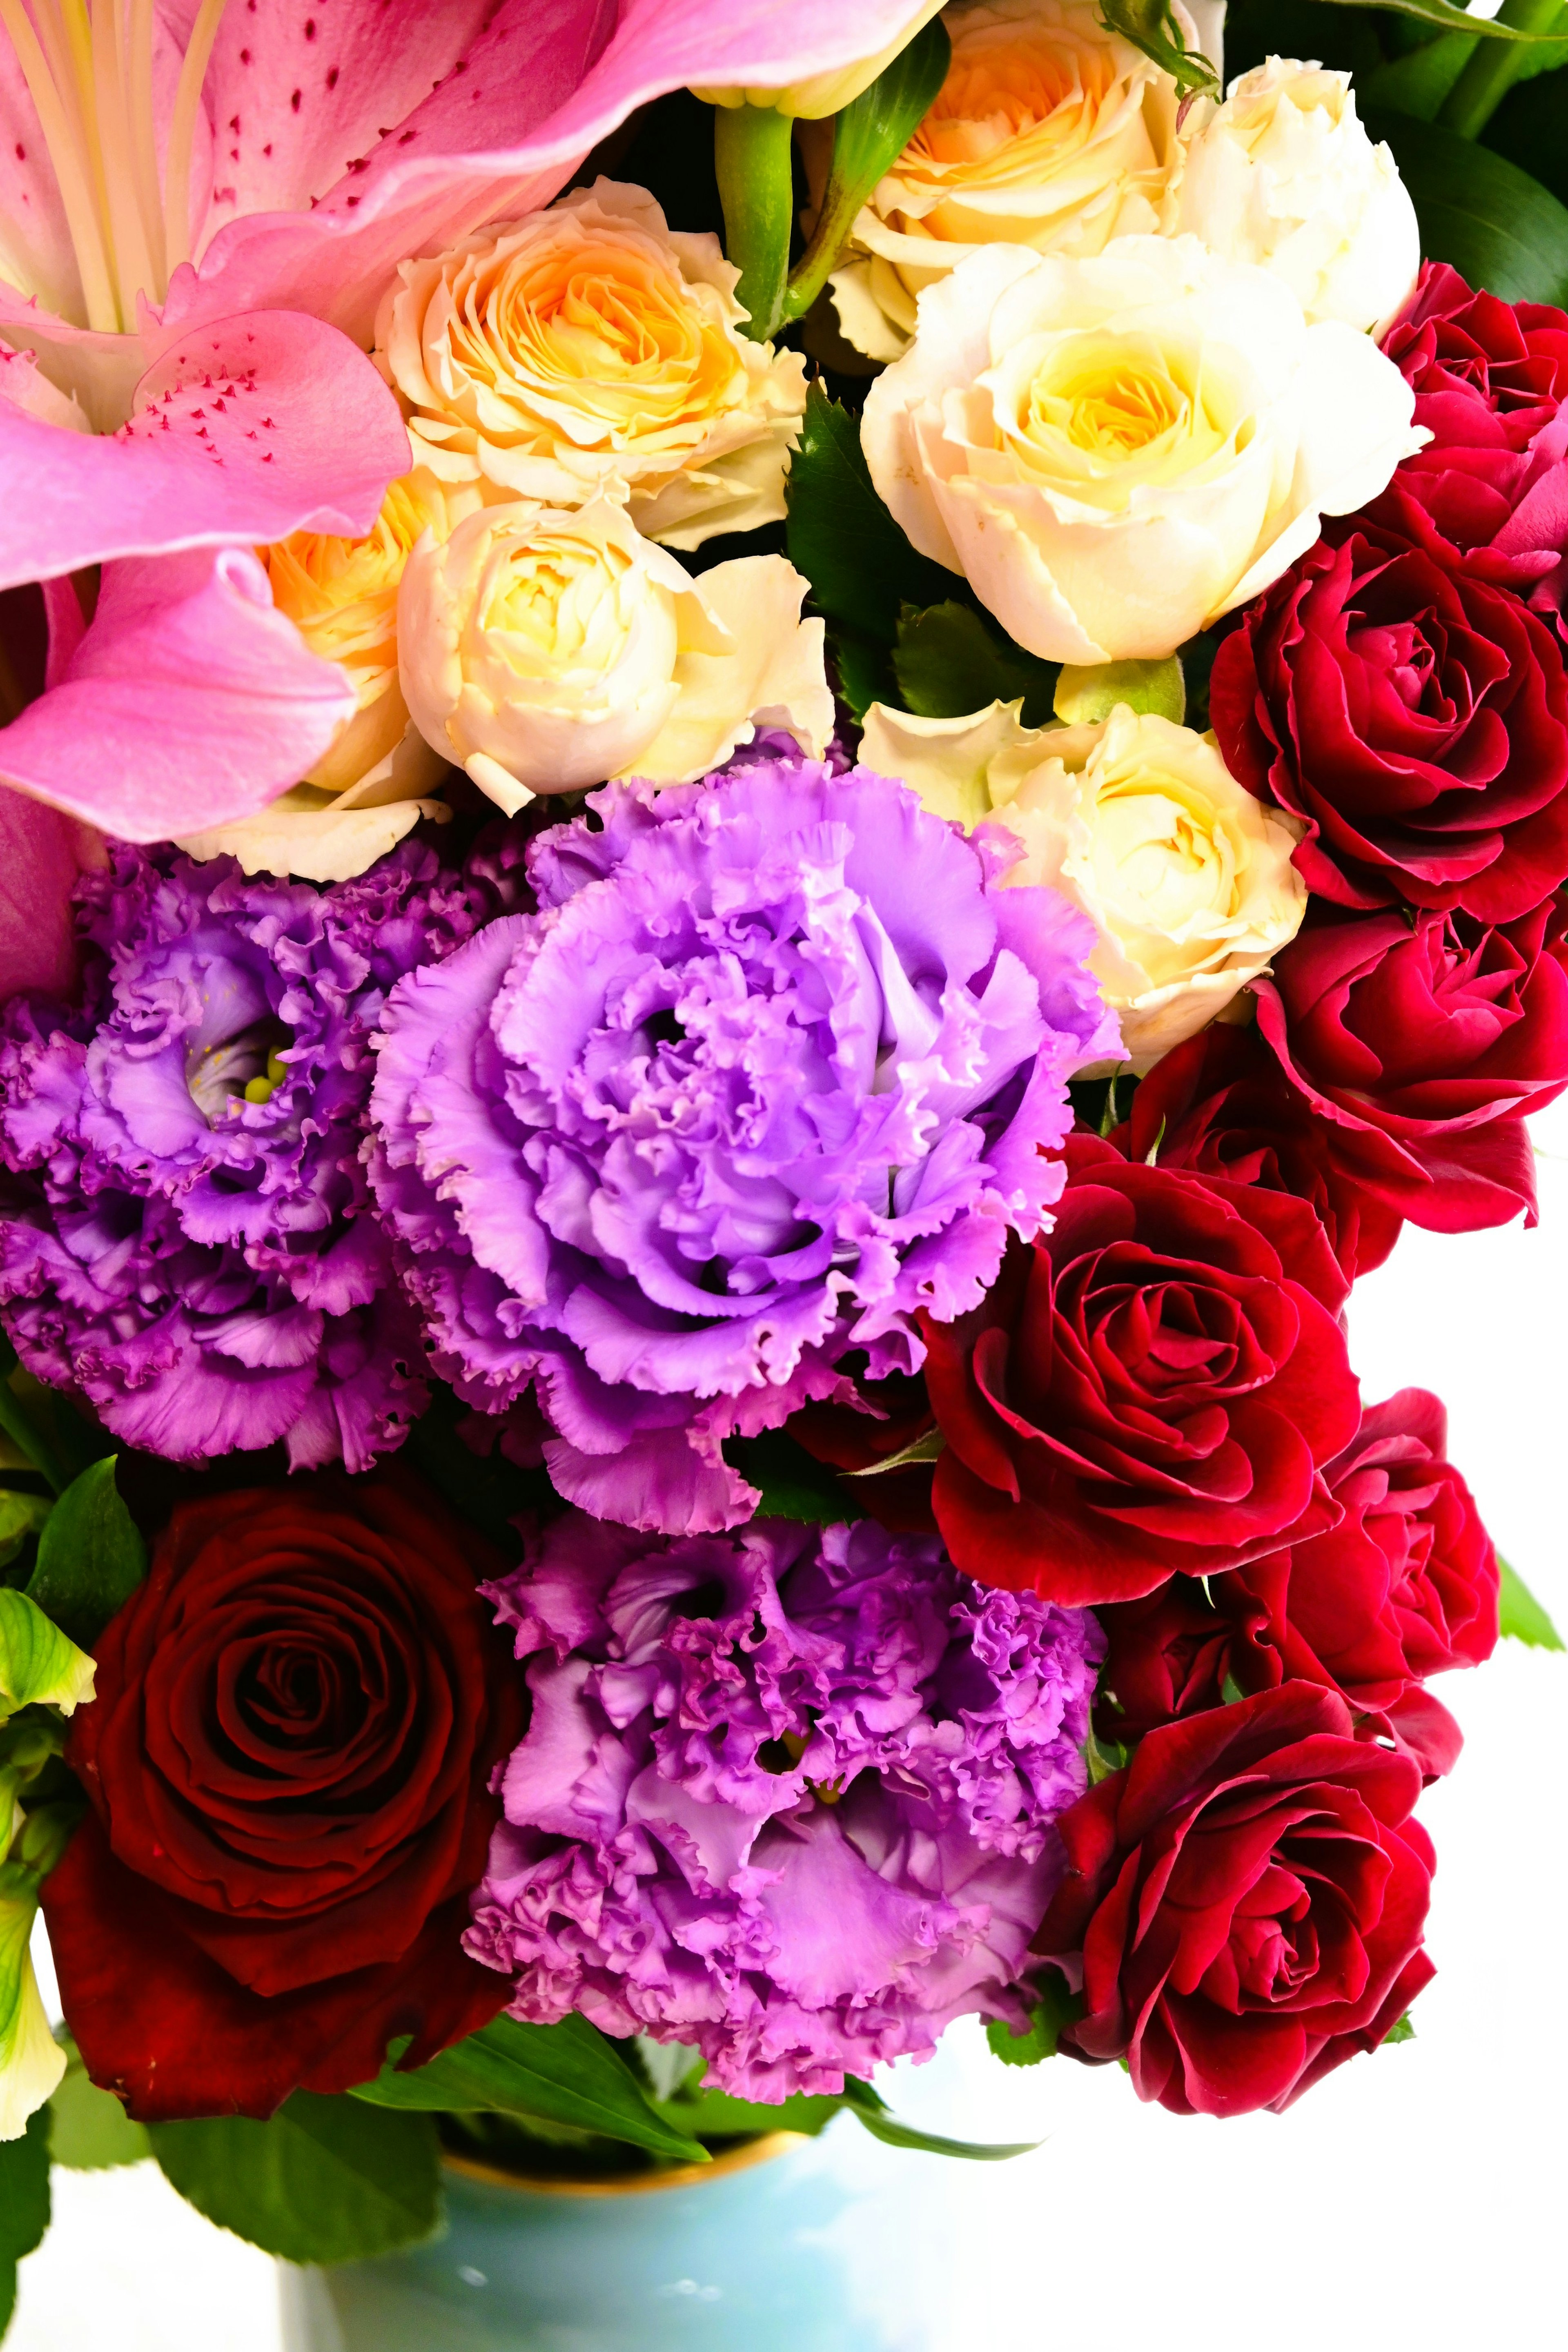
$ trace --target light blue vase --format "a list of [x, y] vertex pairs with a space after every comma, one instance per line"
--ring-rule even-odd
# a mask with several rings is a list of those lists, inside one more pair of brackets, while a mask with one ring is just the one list
[[855, 2238], [842, 2228], [847, 2193], [820, 2144], [781, 2132], [703, 2167], [604, 2185], [525, 2186], [461, 2159], [447, 2166], [448, 2229], [438, 2240], [398, 2254], [326, 2271], [285, 2271], [283, 2291], [286, 2352], [904, 2352], [915, 2340], [894, 2311], [879, 2317], [851, 2275]]

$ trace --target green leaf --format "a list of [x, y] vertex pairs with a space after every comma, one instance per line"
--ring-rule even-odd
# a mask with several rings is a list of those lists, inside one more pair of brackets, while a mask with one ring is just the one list
[[47, 2107], [33, 2115], [24, 2137], [0, 2144], [0, 2336], [4, 2336], [15, 2308], [17, 2263], [37, 2248], [47, 2230], [50, 2218], [49, 2116]]
[[147, 1548], [117, 1489], [115, 1454], [94, 1462], [66, 1487], [40, 1535], [37, 1565], [27, 1588], [28, 1596], [81, 1646], [89, 1649], [147, 1573]]
[[847, 1494], [830, 1467], [819, 1462], [783, 1431], [773, 1431], [754, 1439], [731, 1438], [723, 1444], [724, 1459], [761, 1491], [755, 1515], [821, 1525], [840, 1524], [865, 1517], [861, 1508]]
[[844, 1475], [858, 1480], [868, 1480], [908, 1468], [924, 1466], [934, 1464], [945, 1448], [945, 1438], [940, 1428], [934, 1428], [916, 1438], [896, 1453], [858, 1470], [846, 1472]]
[[67, 2070], [49, 2103], [53, 2122], [51, 2147], [54, 2160], [69, 2169], [88, 2171], [107, 2169], [137, 2163], [152, 2156], [152, 2144], [144, 2127], [130, 2119], [119, 2100], [92, 2083], [75, 2046], [62, 2028], [58, 2037], [67, 2055]]
[[1187, 703], [1184, 676], [1179, 656], [1158, 661], [1132, 659], [1087, 667], [1064, 666], [1058, 680], [1054, 701], [1055, 715], [1066, 724], [1100, 724], [1122, 704], [1138, 714], [1159, 716], [1180, 727], [1185, 721]]
[[380, 2112], [349, 2096], [325, 2097], [300, 2091], [267, 2123], [234, 2116], [149, 2126], [148, 2132], [158, 2164], [177, 2191], [209, 2220], [282, 2259], [300, 2263], [330, 2263], [363, 2258], [429, 2238], [441, 2223], [438, 2138], [429, 2116]]
[[1005, 2023], [994, 2020], [986, 2025], [986, 2039], [993, 2054], [1005, 2065], [1031, 2066], [1057, 2054], [1062, 2030], [1083, 2016], [1085, 2006], [1082, 1995], [1071, 1991], [1058, 1970], [1047, 1968], [1035, 1988], [1037, 1995], [1028, 2032], [1016, 2035]]
[[1475, 287], [1486, 289], [1508, 302], [1527, 301], [1559, 304], [1568, 301], [1568, 209], [1537, 181], [1506, 159], [1443, 128], [1374, 109], [1367, 116], [1370, 135], [1388, 142], [1416, 207], [1426, 255], [1450, 263]]
[[987, 709], [993, 702], [1022, 699], [1024, 724], [1033, 726], [1049, 723], [1058, 673], [1057, 667], [1027, 654], [969, 606], [950, 599], [921, 611], [906, 606], [899, 618], [892, 666], [903, 709], [920, 717], [944, 719], [963, 717]]
[[51, 1498], [11, 1489], [0, 1489], [0, 1567], [7, 1566], [16, 1556], [28, 1538], [40, 1530], [53, 1507]]
[[1565, 1645], [1548, 1612], [1536, 1599], [1517, 1571], [1500, 1556], [1500, 1634], [1531, 1646], [1548, 1650], [1563, 1651]]
[[672, 2162], [703, 2162], [707, 2153], [696, 2141], [660, 2116], [612, 2043], [584, 2018], [575, 2014], [549, 2028], [500, 2018], [418, 2070], [400, 2074], [390, 2063], [375, 2081], [355, 2089], [352, 2097], [377, 2107], [411, 2110], [500, 2112], [538, 2117], [633, 2144]]
[[1479, 45], [1471, 34], [1442, 34], [1397, 58], [1390, 59], [1359, 80], [1356, 90], [1358, 110], [1385, 108], [1429, 122], [1433, 121]]
[[1545, 42], [1552, 37], [1550, 31], [1521, 29], [1497, 21], [1470, 16], [1463, 8], [1450, 4], [1450, 0], [1331, 0], [1331, 5], [1357, 7], [1381, 6], [1447, 32], [1462, 32], [1468, 37], [1531, 44]]
[[1560, 200], [1568, 205], [1568, 143], [1562, 132], [1568, 115], [1568, 71], [1562, 75], [1528, 82], [1522, 75], [1483, 133], [1484, 144], [1529, 173]]
[[872, 2137], [894, 2147], [975, 2161], [1004, 2161], [1030, 2152], [1041, 2143], [986, 2144], [968, 2143], [922, 2132], [898, 2121], [877, 2093], [866, 2083], [846, 2076], [844, 2101]]
[[816, 608], [830, 620], [891, 647], [904, 606], [922, 608], [959, 593], [955, 575], [917, 552], [873, 487], [861, 446], [858, 421], [815, 383], [808, 393], [801, 436], [786, 485], [788, 557], [809, 582]]
[[30, 1597], [9, 1588], [0, 1588], [0, 1721], [26, 1705], [55, 1705], [68, 1713], [92, 1695], [94, 1663], [43, 1612]]
[[1413, 2040], [1415, 2036], [1415, 2031], [1410, 2014], [1407, 2011], [1389, 2031], [1379, 2046], [1387, 2047]]
[[668, 2111], [689, 2133], [705, 2139], [740, 2137], [783, 2130], [817, 2137], [847, 2104], [841, 2096], [795, 2095], [775, 2105], [745, 2102], [718, 2090], [683, 2092], [668, 2104]]
[[1090, 1784], [1094, 1786], [1125, 1767], [1128, 1759], [1128, 1750], [1119, 1743], [1111, 1741], [1102, 1742], [1090, 1726], [1085, 1741], [1085, 1754]]

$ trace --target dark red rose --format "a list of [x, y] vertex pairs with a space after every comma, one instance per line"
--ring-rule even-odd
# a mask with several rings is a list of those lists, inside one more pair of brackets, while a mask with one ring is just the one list
[[1552, 1101], [1568, 1083], [1568, 982], [1561, 911], [1550, 901], [1509, 926], [1487, 927], [1461, 915], [1385, 913], [1345, 916], [1312, 908], [1298, 938], [1275, 959], [1273, 976], [1256, 984], [1259, 1030], [1295, 1087], [1336, 1131], [1332, 1149], [1363, 1186], [1418, 1225], [1439, 1231], [1465, 1231], [1508, 1222], [1524, 1207], [1534, 1219], [1533, 1160], [1522, 1118]]
[[1288, 1080], [1255, 1026], [1215, 1023], [1161, 1058], [1133, 1094], [1130, 1115], [1110, 1139], [1131, 1160], [1195, 1171], [1291, 1194], [1313, 1206], [1348, 1282], [1384, 1262], [1403, 1225], [1403, 1215], [1363, 1180], [1339, 1144], [1339, 1133]]
[[1447, 555], [1458, 557], [1475, 576], [1510, 586], [1543, 613], [1562, 618], [1568, 587], [1568, 315], [1551, 306], [1507, 303], [1487, 292], [1477, 292], [1447, 264], [1427, 264], [1412, 304], [1384, 339], [1384, 347], [1416, 392], [1415, 422], [1433, 435], [1430, 444], [1404, 464], [1372, 513]]
[[1568, 874], [1568, 677], [1553, 632], [1509, 591], [1455, 571], [1398, 534], [1363, 517], [1325, 523], [1323, 538], [1258, 603], [1219, 648], [1212, 677], [1211, 718], [1226, 765], [1256, 794], [1306, 822], [1293, 859], [1312, 892], [1339, 905], [1365, 908], [1405, 900], [1423, 908], [1460, 908], [1489, 922], [1513, 920], [1545, 898]]
[[1069, 1865], [1034, 1948], [1081, 1964], [1086, 2015], [1062, 2033], [1062, 2048], [1090, 2063], [1125, 2058], [1137, 2095], [1182, 2114], [1235, 2115], [1286, 2105], [1347, 2058], [1381, 2042], [1435, 1971], [1422, 1947], [1434, 1853], [1425, 1831], [1410, 1817], [1422, 1780], [1412, 1759], [1353, 1738], [1346, 1705], [1332, 1692], [1294, 1682], [1149, 1734], [1126, 1769], [1100, 1782], [1059, 1821]]
[[68, 1753], [93, 1808], [45, 1888], [45, 1909], [65, 2008], [89, 2073], [144, 2121], [223, 2112], [267, 2116], [297, 2087], [336, 2093], [375, 2075], [394, 2036], [414, 2037], [405, 2063], [415, 2066], [494, 2017], [508, 1997], [505, 1981], [467, 1958], [459, 1944], [499, 1810], [489, 1780], [522, 1735], [517, 1669], [475, 1586], [500, 1565], [468, 1530], [454, 1528], [414, 1478], [395, 1466], [374, 1476], [218, 1496], [180, 1506], [157, 1546], [148, 1579], [111, 1622], [98, 1649], [97, 1700], [78, 1714]]
[[1360, 1425], [1358, 1395], [1337, 1318], [1348, 1287], [1311, 1209], [1289, 1196], [1216, 1177], [1126, 1161], [1098, 1139], [1073, 1137], [1068, 1146], [1068, 1181], [1051, 1232], [1032, 1245], [1015, 1244], [994, 1289], [975, 1312], [952, 1324], [925, 1323], [927, 1390], [947, 1445], [937, 1462], [931, 1501], [954, 1563], [978, 1580], [1079, 1605], [1133, 1599], [1160, 1586], [1174, 1568], [1195, 1577], [1274, 1550], [1289, 1532], [1316, 1532], [1336, 1516], [1320, 1475]]
[[1463, 1478], [1447, 1460], [1447, 1421], [1441, 1401], [1425, 1391], [1408, 1390], [1365, 1412], [1357, 1438], [1325, 1471], [1326, 1485], [1343, 1515], [1335, 1527], [1205, 1582], [1176, 1577], [1156, 1594], [1101, 1612], [1109, 1641], [1097, 1719], [1103, 1736], [1121, 1741], [1224, 1702], [1229, 1685], [1248, 1694], [1298, 1679], [1338, 1689], [1357, 1717], [1359, 1736], [1396, 1738], [1430, 1776], [1449, 1770], [1459, 1753], [1460, 1734], [1446, 1708], [1420, 1686], [1433, 1674], [1484, 1662], [1499, 1638], [1497, 1557]]

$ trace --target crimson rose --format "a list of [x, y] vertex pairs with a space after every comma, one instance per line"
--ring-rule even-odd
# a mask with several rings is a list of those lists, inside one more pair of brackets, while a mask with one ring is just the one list
[[1119, 1741], [1223, 1703], [1227, 1684], [1249, 1693], [1295, 1679], [1337, 1688], [1358, 1717], [1361, 1736], [1394, 1736], [1430, 1775], [1447, 1771], [1459, 1753], [1460, 1735], [1447, 1709], [1420, 1686], [1433, 1674], [1485, 1661], [1498, 1639], [1499, 1574], [1496, 1555], [1463, 1477], [1446, 1461], [1447, 1415], [1437, 1397], [1409, 1389], [1364, 1412], [1358, 1436], [1325, 1472], [1326, 1484], [1343, 1515], [1336, 1527], [1200, 1584], [1177, 1577], [1152, 1596], [1101, 1611], [1110, 1650], [1100, 1681], [1100, 1728]]
[[1568, 1084], [1568, 982], [1561, 912], [1551, 901], [1508, 926], [1487, 927], [1461, 915], [1384, 913], [1346, 917], [1313, 908], [1296, 940], [1274, 960], [1273, 977], [1255, 984], [1259, 1028], [1294, 1087], [1336, 1131], [1333, 1149], [1363, 1188], [1419, 1225], [1436, 1231], [1466, 1231], [1508, 1222], [1524, 1206], [1534, 1216], [1533, 1160], [1522, 1115], [1544, 1107]]
[[1212, 676], [1211, 720], [1228, 768], [1255, 793], [1306, 823], [1293, 859], [1312, 892], [1342, 905], [1365, 908], [1404, 899], [1424, 908], [1460, 908], [1489, 922], [1510, 921], [1539, 904], [1568, 877], [1568, 677], [1553, 632], [1510, 592], [1455, 571], [1393, 530], [1363, 518], [1325, 523], [1323, 538], [1258, 603], [1219, 648]]
[[1037, 1952], [1081, 1961], [1086, 2015], [1062, 2033], [1061, 2047], [1090, 2063], [1125, 2058], [1138, 2095], [1178, 2112], [1232, 2116], [1268, 2106], [1279, 2111], [1348, 2057], [1379, 2044], [1435, 1971], [1422, 1947], [1434, 1855], [1425, 1831], [1409, 1817], [1422, 1783], [1412, 1759], [1354, 1739], [1346, 1705], [1332, 1692], [1296, 1682], [1149, 1734], [1127, 1768], [1100, 1781], [1059, 1821], [1069, 1867], [1035, 1943]]
[[1541, 611], [1561, 619], [1568, 592], [1568, 315], [1552, 306], [1506, 303], [1492, 294], [1474, 291], [1451, 266], [1428, 263], [1411, 305], [1384, 339], [1384, 347], [1416, 392], [1415, 423], [1432, 433], [1431, 443], [1402, 465], [1372, 513], [1447, 556], [1459, 558], [1473, 575], [1510, 586]]
[[297, 2087], [339, 2092], [378, 2074], [393, 2037], [413, 2036], [405, 2063], [416, 2066], [492, 2018], [509, 1997], [506, 1982], [466, 1957], [459, 1942], [499, 1811], [489, 1777], [522, 1733], [517, 1670], [475, 1586], [493, 1563], [469, 1531], [456, 1531], [413, 1477], [396, 1466], [372, 1476], [216, 1496], [180, 1506], [157, 1547], [148, 1579], [115, 1617], [98, 1648], [97, 1700], [79, 1712], [68, 1753], [93, 1808], [45, 1887], [44, 1906], [63, 2000], [89, 2074], [144, 2121], [231, 2112], [266, 2117]]
[[1311, 1209], [1289, 1196], [1215, 1176], [1128, 1162], [1099, 1139], [1074, 1136], [1068, 1144], [1068, 1181], [1049, 1234], [1010, 1252], [998, 1282], [979, 1308], [953, 1324], [925, 1323], [927, 1390], [946, 1444], [937, 1462], [931, 1502], [953, 1562], [980, 1581], [1037, 1591], [1054, 1601], [1080, 1605], [1132, 1599], [1159, 1586], [1174, 1568], [1194, 1576], [1228, 1569], [1330, 1524], [1335, 1515], [1319, 1473], [1355, 1435], [1360, 1403], [1337, 1318], [1348, 1288]]

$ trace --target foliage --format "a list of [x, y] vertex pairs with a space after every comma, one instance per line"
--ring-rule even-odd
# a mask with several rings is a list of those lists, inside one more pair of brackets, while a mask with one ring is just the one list
[[1448, 261], [1470, 282], [1510, 301], [1568, 303], [1568, 208], [1520, 166], [1441, 126], [1379, 110], [1369, 110], [1368, 129], [1390, 144], [1417, 210], [1425, 252], [1432, 258]]
[[85, 2171], [103, 2170], [137, 2163], [152, 2156], [152, 2145], [145, 2127], [131, 2120], [119, 2100], [92, 2083], [73, 2042], [62, 2028], [59, 2037], [67, 2054], [67, 2070], [49, 2103], [52, 2124], [51, 2150], [53, 2160], [68, 2169]]
[[29, 1598], [81, 1647], [89, 1649], [147, 1574], [147, 1548], [116, 1486], [116, 1455], [110, 1454], [91, 1464], [63, 1492], [41, 1529], [36, 1567], [26, 1590]]
[[14, 2311], [16, 2290], [16, 2263], [38, 2245], [47, 2228], [50, 2216], [49, 2166], [49, 2116], [47, 2108], [35, 2113], [23, 2137], [0, 2144], [0, 2336], [5, 2335]]
[[725, 1459], [761, 1491], [757, 1515], [822, 1525], [840, 1524], [862, 1517], [865, 1514], [839, 1482], [834, 1472], [783, 1431], [773, 1431], [753, 1439], [730, 1439], [723, 1447]]
[[1563, 1651], [1564, 1643], [1549, 1614], [1513, 1568], [1500, 1557], [1501, 1585], [1500, 1599], [1500, 1632], [1502, 1637], [1515, 1639], [1527, 1645], [1550, 1650]]
[[1028, 2032], [1016, 2035], [1006, 2024], [994, 2021], [986, 2026], [987, 2042], [994, 2055], [1005, 2065], [1032, 2066], [1058, 2054], [1061, 2031], [1085, 2014], [1082, 1996], [1070, 1990], [1059, 1971], [1047, 1968], [1037, 1981]]

